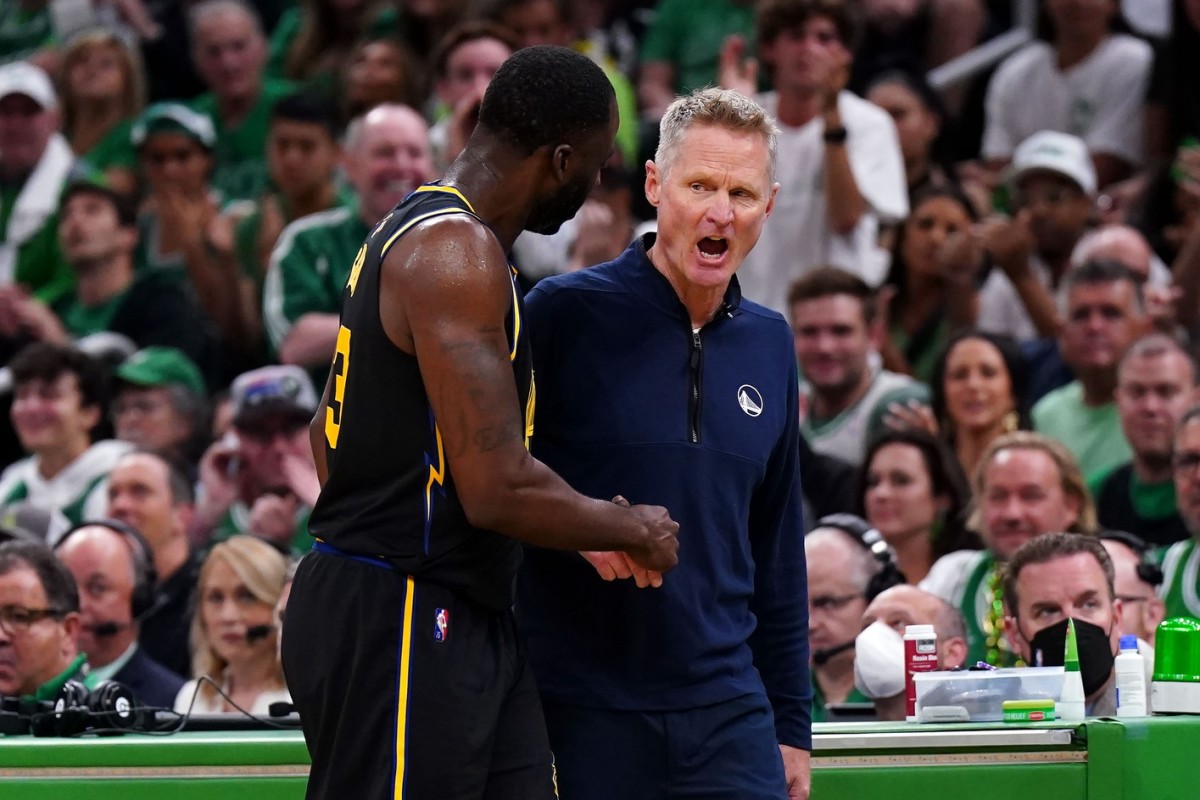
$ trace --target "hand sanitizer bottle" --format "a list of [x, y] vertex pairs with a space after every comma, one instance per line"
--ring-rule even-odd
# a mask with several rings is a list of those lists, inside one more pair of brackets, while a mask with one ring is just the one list
[[1115, 660], [1115, 667], [1117, 702], [1117, 716], [1121, 718], [1144, 717], [1148, 715], [1144, 657], [1138, 651], [1138, 643], [1135, 635], [1123, 635], [1120, 641], [1120, 651]]

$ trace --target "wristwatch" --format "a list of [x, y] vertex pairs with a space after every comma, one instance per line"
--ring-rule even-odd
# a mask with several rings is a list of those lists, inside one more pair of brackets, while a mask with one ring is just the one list
[[826, 128], [823, 134], [823, 139], [825, 143], [832, 144], [843, 144], [847, 139], [848, 134], [847, 130], [843, 125], [838, 127]]

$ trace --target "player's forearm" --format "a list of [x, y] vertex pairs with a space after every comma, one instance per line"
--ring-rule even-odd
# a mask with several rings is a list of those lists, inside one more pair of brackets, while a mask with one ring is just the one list
[[465, 483], [456, 476], [460, 499], [470, 522], [477, 527], [494, 531], [526, 543], [546, 548], [585, 551], [636, 551], [646, 546], [647, 528], [634, 513], [607, 500], [592, 499], [579, 494], [544, 464], [526, 453], [521, 457], [506, 460], [515, 466], [506, 474], [496, 474], [474, 483]]

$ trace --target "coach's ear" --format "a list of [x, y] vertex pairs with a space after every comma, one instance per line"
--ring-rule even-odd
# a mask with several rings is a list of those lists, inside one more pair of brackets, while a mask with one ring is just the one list
[[661, 183], [661, 177], [657, 166], [653, 160], [647, 160], [645, 166], [646, 177], [645, 184], [645, 195], [647, 200], [652, 206], [657, 207], [660, 201]]

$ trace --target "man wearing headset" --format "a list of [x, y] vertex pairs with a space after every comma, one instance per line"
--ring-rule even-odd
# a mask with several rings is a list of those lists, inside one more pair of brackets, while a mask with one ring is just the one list
[[144, 706], [170, 708], [184, 682], [181, 677], [152, 659], [138, 644], [140, 619], [156, 609], [156, 578], [149, 549], [140, 535], [122, 523], [109, 520], [99, 520], [85, 523], [66, 533], [56, 546], [56, 554], [75, 579], [79, 591], [81, 626], [78, 643], [89, 664], [88, 685], [97, 685], [101, 680], [112, 679], [127, 686]]
[[0, 695], [24, 697], [39, 700], [53, 700], [68, 680], [81, 677], [87, 657], [78, 651], [77, 640], [81, 626], [78, 593], [72, 576], [44, 544], [13, 540], [0, 545]]
[[1134, 635], [1153, 646], [1157, 627], [1165, 617], [1166, 610], [1163, 600], [1156, 594], [1164, 579], [1162, 569], [1152, 560], [1149, 547], [1145, 541], [1134, 535], [1123, 531], [1102, 531], [1099, 535], [1114, 567], [1114, 587], [1117, 599], [1122, 601], [1123, 609], [1121, 635]]
[[813, 697], [812, 717], [815, 722], [827, 719], [826, 705], [844, 703], [870, 703], [871, 699], [855, 688], [855, 640], [862, 628], [861, 621], [869, 603], [883, 590], [904, 581], [879, 533], [861, 518], [848, 514], [834, 514], [818, 520], [815, 528], [804, 538], [809, 587], [809, 638], [811, 650]]

